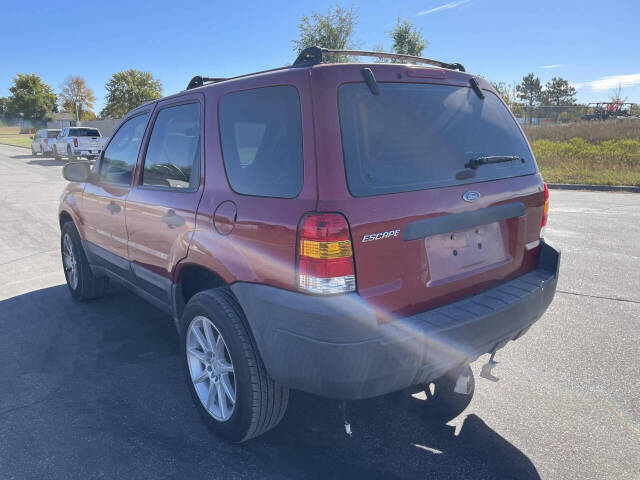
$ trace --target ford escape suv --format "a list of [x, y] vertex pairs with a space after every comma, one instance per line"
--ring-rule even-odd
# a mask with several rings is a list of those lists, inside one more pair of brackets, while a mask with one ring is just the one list
[[102, 296], [110, 279], [118, 281], [173, 317], [181, 340], [187, 384], [197, 408], [215, 433], [234, 441], [245, 441], [277, 425], [285, 413], [290, 388], [344, 401], [395, 393], [426, 392], [425, 407], [445, 421], [459, 414], [470, 401], [474, 385], [469, 363], [522, 336], [547, 308], [555, 292], [560, 254], [540, 238], [548, 213], [548, 193], [529, 146], [514, 117], [486, 80], [466, 73], [462, 65], [412, 57], [366, 52], [345, 53], [397, 59], [398, 63], [324, 63], [324, 58], [343, 53], [314, 47], [303, 51], [292, 66], [224, 80], [195, 76], [184, 92], [140, 105], [122, 120], [94, 165], [78, 161], [65, 165], [66, 186], [59, 208], [63, 268], [72, 297], [82, 301]]

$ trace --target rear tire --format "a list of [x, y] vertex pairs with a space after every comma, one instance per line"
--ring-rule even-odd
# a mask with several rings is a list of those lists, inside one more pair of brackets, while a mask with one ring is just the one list
[[[475, 382], [472, 370], [469, 365], [451, 371], [439, 378], [427, 383], [422, 391], [426, 397], [426, 400], [421, 400], [410, 396], [409, 401], [412, 407], [424, 408], [430, 419], [440, 423], [446, 423], [459, 416], [468, 406], [472, 400], [475, 387]], [[459, 374], [463, 374], [470, 377], [469, 384], [470, 394], [461, 394], [454, 391], [457, 379]]]
[[32, 156], [36, 156], [36, 153], [32, 145], [31, 148], [31, 152]]
[[60, 160], [61, 158], [61, 157], [58, 153], [56, 146], [54, 145], [52, 149], [52, 152], [53, 156], [56, 160]]
[[71, 148], [68, 144], [67, 149], [67, 156], [69, 161], [73, 161], [72, 162], [77, 160], [77, 157], [72, 154]]
[[67, 285], [73, 298], [82, 301], [103, 297], [105, 293], [108, 285], [108, 278], [104, 277], [100, 277], [93, 274], [81, 243], [79, 235], [73, 222], [69, 221], [62, 226], [61, 233], [61, 249], [63, 266]]
[[[288, 402], [289, 390], [275, 383], [268, 375], [246, 321], [243, 311], [228, 288], [217, 288], [198, 293], [189, 300], [183, 315], [181, 325], [181, 341], [187, 384], [200, 415], [214, 433], [232, 442], [243, 442], [262, 434], [276, 426], [284, 416]], [[224, 393], [212, 394], [218, 385], [232, 387], [234, 402]], [[223, 348], [219, 347], [218, 334], [222, 339]], [[225, 409], [221, 407], [221, 397]]]

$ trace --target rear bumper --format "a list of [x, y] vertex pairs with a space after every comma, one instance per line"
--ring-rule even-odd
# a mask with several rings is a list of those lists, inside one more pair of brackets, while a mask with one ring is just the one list
[[74, 149], [73, 151], [73, 155], [77, 156], [88, 157], [96, 157], [100, 154], [100, 149], [98, 148], [94, 148], [96, 149]]
[[474, 361], [478, 356], [502, 348], [508, 341], [518, 339], [543, 314], [554, 297], [557, 283], [560, 253], [542, 241], [539, 263], [535, 270], [515, 279], [465, 299], [409, 317], [378, 326], [375, 311], [356, 294], [332, 297], [316, 297], [257, 284], [237, 283], [231, 287], [243, 308], [268, 372], [276, 381], [285, 386], [336, 399], [358, 399], [376, 396], [427, 382], [462, 364]]

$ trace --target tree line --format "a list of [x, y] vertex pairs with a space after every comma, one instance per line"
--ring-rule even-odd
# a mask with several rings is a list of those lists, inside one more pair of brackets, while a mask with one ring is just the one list
[[[95, 99], [92, 89], [88, 87], [83, 77], [70, 75], [57, 93], [36, 74], [27, 74], [17, 74], [10, 89], [10, 96], [0, 98], [0, 115], [8, 115], [34, 120], [50, 120], [55, 112], [70, 112], [76, 120], [91, 120], [97, 118], [93, 110]], [[160, 98], [162, 94], [162, 83], [150, 73], [130, 69], [113, 74], [104, 86], [107, 92], [105, 105], [99, 115], [102, 118], [121, 118], [130, 110], [149, 100]]]

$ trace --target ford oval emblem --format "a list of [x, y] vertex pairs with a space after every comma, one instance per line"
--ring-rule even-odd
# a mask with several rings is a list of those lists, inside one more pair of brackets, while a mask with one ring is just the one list
[[465, 192], [463, 196], [462, 195], [463, 200], [469, 202], [473, 202], [480, 198], [480, 193], [477, 191], [470, 190], [470, 191]]

